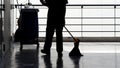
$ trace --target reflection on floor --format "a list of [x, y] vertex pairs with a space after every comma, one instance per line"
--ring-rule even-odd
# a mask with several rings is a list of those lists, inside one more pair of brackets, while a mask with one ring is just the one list
[[71, 51], [73, 47], [73, 43], [71, 42], [64, 42], [64, 46], [63, 57], [61, 58], [57, 56], [55, 43], [53, 43], [53, 45], [51, 49], [51, 56], [46, 56], [39, 51], [43, 48], [44, 43], [42, 42], [40, 42], [40, 48], [38, 52], [36, 49], [36, 45], [24, 45], [23, 51], [19, 51], [19, 43], [14, 43], [13, 46], [14, 46], [13, 53], [11, 59], [12, 60], [11, 63], [12, 64], [11, 68], [120, 68], [120, 53], [119, 55], [120, 51], [120, 43], [101, 43], [103, 42], [99, 43], [98, 42], [96, 43], [90, 43], [88, 42], [80, 43], [80, 48], [79, 48], [84, 55], [83, 57], [69, 57], [68, 55], [70, 51]]

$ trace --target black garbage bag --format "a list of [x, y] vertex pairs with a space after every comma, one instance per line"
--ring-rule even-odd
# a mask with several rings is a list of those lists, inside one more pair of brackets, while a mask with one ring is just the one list
[[22, 32], [21, 29], [18, 28], [15, 33], [14, 38], [14, 42], [20, 42], [22, 36]]

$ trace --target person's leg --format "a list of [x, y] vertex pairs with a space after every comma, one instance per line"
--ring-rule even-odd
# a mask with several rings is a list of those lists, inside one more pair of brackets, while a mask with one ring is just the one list
[[62, 55], [63, 47], [63, 37], [62, 33], [63, 29], [63, 26], [58, 26], [60, 27], [56, 27], [56, 35], [57, 41], [56, 39], [57, 43], [57, 44], [56, 48], [59, 56], [60, 55], [61, 56]]
[[54, 27], [48, 26], [47, 25], [46, 32], [46, 36], [45, 40], [44, 49], [40, 51], [43, 53], [49, 54], [50, 53], [50, 49], [52, 44], [52, 40], [54, 32]]

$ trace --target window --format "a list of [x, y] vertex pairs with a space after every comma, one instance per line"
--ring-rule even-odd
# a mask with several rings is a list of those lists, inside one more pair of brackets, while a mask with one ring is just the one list
[[[100, 4], [119, 4], [120, 2], [119, 0], [68, 0], [69, 4], [69, 5], [73, 5], [73, 4], [77, 6], [67, 6], [66, 17], [66, 26], [71, 32], [74, 36], [81, 37], [119, 37], [120, 35], [120, 25], [119, 21], [120, 22], [119, 18], [120, 12], [119, 14], [120, 8], [119, 10], [120, 6], [117, 6], [115, 9], [114, 6], [83, 6], [83, 8], [79, 5], [82, 4], [97, 4], [95, 5]], [[47, 11], [47, 7], [43, 6], [38, 6], [40, 7], [35, 7], [33, 8], [38, 8], [40, 11], [38, 15], [39, 17], [39, 37], [45, 37], [46, 25]], [[41, 4], [39, 0], [31, 0], [29, 1], [33, 4]], [[66, 37], [70, 37], [70, 36], [66, 31], [64, 28], [63, 32], [63, 36]], [[19, 4], [24, 4], [28, 2], [28, 0], [19, 0]], [[16, 12], [17, 16], [15, 17], [19, 17], [19, 13], [17, 9], [16, 11], [18, 12]]]

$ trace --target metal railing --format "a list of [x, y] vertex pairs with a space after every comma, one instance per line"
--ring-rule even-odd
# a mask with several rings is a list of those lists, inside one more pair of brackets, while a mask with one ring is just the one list
[[[119, 26], [120, 28], [120, 22], [119, 24], [120, 20], [119, 22], [120, 16], [119, 12], [120, 10], [120, 4], [74, 4], [76, 5], [72, 4], [71, 5], [67, 5], [67, 11], [69, 11], [69, 9], [73, 9], [71, 10], [78, 9], [76, 10], [80, 13], [78, 13], [78, 16], [69, 16], [69, 13], [67, 17], [66, 15], [66, 20], [68, 20], [80, 20], [76, 22], [78, 23], [74, 23], [75, 22], [73, 21], [73, 23], [69, 23], [67, 21], [66, 26], [69, 27], [78, 27], [75, 29], [69, 31], [75, 36], [80, 38], [81, 41], [118, 41], [120, 40], [119, 36], [120, 38], [120, 30]], [[40, 10], [44, 9], [48, 9], [42, 5], [32, 5], [34, 9], [35, 8], [40, 9]], [[105, 11], [106, 12], [106, 16], [104, 15], [96, 16], [94, 15], [90, 15], [96, 13], [97, 15], [97, 11], [99, 12], [98, 15], [99, 15], [100, 12], [102, 15], [102, 11]], [[17, 5], [13, 5], [17, 8], [18, 6], [22, 8], [25, 6], [21, 4]], [[46, 17], [39, 17], [40, 20], [45, 20], [48, 18]], [[46, 26], [46, 24], [43, 24], [39, 23], [39, 27]], [[39, 33], [44, 33], [46, 32], [45, 30], [41, 31], [40, 29]], [[64, 33], [67, 35], [68, 35], [66, 31], [67, 30], [63, 30], [63, 34]], [[70, 38], [70, 36], [64, 36], [65, 38], [65, 40], [69, 38]], [[95, 23], [89, 23], [88, 24], [89, 20], [93, 20], [94, 21], [91, 21]], [[107, 20], [107, 24], [106, 22], [102, 22], [98, 23], [97, 22], [102, 21], [106, 20]], [[95, 28], [101, 29], [99, 30], [95, 30]], [[86, 21], [87, 21], [87, 23], [83, 22]], [[17, 16], [16, 19], [18, 19]], [[86, 29], [89, 28], [91, 29]], [[103, 14], [105, 14], [104, 12]], [[89, 15], [86, 15], [87, 14]], [[96, 24], [95, 22], [96, 21]], [[76, 35], [77, 33], [77, 36]], [[93, 36], [94, 35], [96, 36]]]

